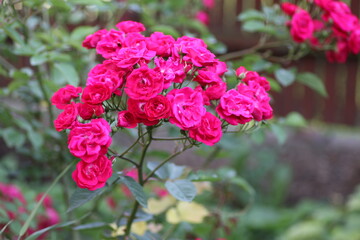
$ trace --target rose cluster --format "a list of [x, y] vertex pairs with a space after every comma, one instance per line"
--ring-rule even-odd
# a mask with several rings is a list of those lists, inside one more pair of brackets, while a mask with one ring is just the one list
[[86, 37], [83, 43], [84, 48], [93, 49], [104, 58], [103, 62], [97, 65], [89, 72], [85, 88], [68, 85], [58, 90], [52, 97], [52, 104], [63, 111], [54, 122], [56, 130], [61, 131], [66, 129], [70, 130], [68, 137], [68, 146], [71, 153], [76, 157], [81, 159], [76, 168], [73, 177], [79, 187], [92, 190], [102, 187], [111, 175], [111, 161], [106, 154], [112, 141], [110, 125], [114, 123], [114, 118], [108, 117], [116, 114], [116, 127], [121, 128], [134, 128], [141, 124], [148, 126], [158, 127], [163, 123], [168, 122], [180, 128], [182, 133], [188, 137], [208, 145], [213, 145], [221, 139], [224, 128], [229, 124], [233, 125], [244, 124], [250, 121], [260, 121], [272, 118], [272, 109], [269, 103], [270, 99], [268, 93], [270, 87], [268, 81], [255, 72], [240, 67], [237, 71], [239, 83], [235, 89], [227, 89], [227, 85], [224, 79], [224, 74], [227, 70], [226, 64], [216, 59], [203, 40], [196, 38], [184, 36], [177, 39], [159, 32], [154, 32], [148, 38], [140, 33], [146, 30], [142, 23], [130, 21], [126, 21], [116, 24], [117, 29], [106, 30], [102, 29]]
[[[282, 3], [281, 7], [284, 13], [292, 17], [288, 24], [290, 28], [290, 33], [294, 41], [300, 43], [304, 42], [308, 40], [311, 46], [317, 49], [326, 50], [326, 56], [329, 62], [345, 62], [350, 53], [356, 54], [360, 53], [360, 28], [359, 19], [354, 15], [352, 13], [348, 5], [343, 2], [335, 0], [308, 0], [311, 11], [308, 11], [294, 4], [288, 2]], [[332, 46], [332, 50], [328, 50], [329, 46]]]
[[[9, 219], [4, 222], [0, 222], [0, 229], [4, 230], [4, 237], [9, 236], [13, 237], [16, 236], [16, 233], [12, 232], [10, 227], [4, 228], [6, 224], [11, 220], [13, 221], [17, 221], [21, 224], [24, 224], [23, 219], [22, 221], [24, 215], [29, 213], [27, 202], [23, 194], [19, 188], [15, 185], [2, 183], [0, 181], [0, 210], [2, 210], [0, 214], [1, 219]], [[42, 204], [44, 212], [37, 217], [34, 222], [36, 222], [27, 230], [26, 234], [29, 235], [41, 229], [43, 229], [56, 224], [60, 222], [60, 216], [56, 209], [53, 206], [52, 198], [50, 196], [46, 196]], [[47, 234], [45, 233], [36, 238], [40, 240], [46, 239]], [[38, 201], [42, 198], [42, 193], [36, 196], [35, 200]], [[2, 213], [6, 214], [5, 217]]]

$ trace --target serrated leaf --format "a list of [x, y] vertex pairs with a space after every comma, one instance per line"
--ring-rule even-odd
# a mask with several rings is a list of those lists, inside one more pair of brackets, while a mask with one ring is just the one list
[[142, 186], [132, 178], [127, 176], [121, 176], [120, 179], [120, 181], [124, 183], [129, 189], [135, 198], [142, 207], [147, 208], [147, 198], [145, 194]]
[[[179, 166], [173, 163], [167, 163], [164, 165], [155, 172], [155, 173], [159, 178], [164, 179], [174, 179], [179, 178], [182, 174], [185, 168], [184, 166]], [[147, 165], [148, 169], [152, 171], [161, 163], [157, 162], [148, 162]]]
[[275, 76], [277, 80], [281, 85], [285, 87], [291, 85], [295, 80], [295, 75], [293, 71], [291, 70], [280, 68], [275, 71]]
[[325, 97], [329, 96], [328, 95], [322, 80], [319, 77], [312, 73], [308, 72], [304, 73], [301, 73], [296, 76], [297, 81], [309, 87], [314, 90], [322, 96]]
[[238, 16], [238, 20], [242, 21], [255, 20], [264, 20], [265, 18], [264, 14], [263, 13], [259, 11], [254, 9], [250, 9], [242, 13]]
[[93, 191], [87, 190], [89, 189], [84, 189], [80, 188], [75, 190], [75, 192], [71, 195], [69, 203], [69, 207], [67, 211], [68, 212], [70, 212], [79, 207], [90, 201], [101, 194], [102, 194], [106, 187], [102, 187], [104, 188], [97, 189]]
[[181, 201], [190, 202], [194, 199], [197, 193], [196, 187], [195, 186], [190, 180], [184, 179], [179, 179], [181, 180], [170, 181], [166, 181], [165, 186], [166, 188], [172, 196]]
[[67, 83], [74, 86], [78, 86], [80, 81], [79, 77], [74, 67], [74, 66], [69, 63], [61, 62], [63, 63], [55, 63], [54, 66], [59, 72], [60, 73], [62, 78], [66, 80]]

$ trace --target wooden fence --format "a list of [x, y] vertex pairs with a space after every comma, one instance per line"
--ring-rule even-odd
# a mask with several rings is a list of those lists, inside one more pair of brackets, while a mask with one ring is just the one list
[[[273, 93], [275, 115], [279, 116], [283, 116], [292, 111], [297, 111], [301, 113], [308, 119], [317, 119], [329, 123], [333, 123], [344, 124], [354, 126], [360, 126], [360, 62], [358, 57], [353, 57], [349, 58], [346, 64], [332, 64], [327, 62], [324, 56], [309, 56], [294, 64], [302, 71], [308, 71], [313, 72], [323, 79], [329, 95], [329, 98], [323, 98], [308, 88], [299, 84], [295, 84], [285, 89], [280, 93]], [[252, 8], [261, 9], [261, 0], [217, 0], [215, 8], [211, 10], [210, 15], [211, 18], [210, 29], [218, 39], [226, 44], [230, 51], [240, 50], [254, 45], [257, 41], [257, 35], [245, 33], [241, 31], [241, 24], [237, 19], [238, 14], [247, 9]], [[354, 14], [360, 16], [360, 0], [348, 1]], [[262, 0], [269, 4], [282, 2], [279, 0]]]

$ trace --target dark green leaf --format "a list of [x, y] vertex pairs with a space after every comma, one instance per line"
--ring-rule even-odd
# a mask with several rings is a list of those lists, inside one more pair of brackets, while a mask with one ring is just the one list
[[71, 195], [69, 205], [67, 212], [70, 212], [79, 207], [90, 201], [96, 197], [100, 195], [105, 191], [103, 190], [107, 187], [102, 187], [104, 188], [97, 189], [93, 191], [86, 189], [79, 188], [75, 190], [75, 192]]
[[181, 180], [170, 181], [166, 181], [165, 186], [166, 188], [172, 196], [181, 201], [191, 202], [195, 197], [197, 193], [196, 187], [195, 186], [190, 180], [184, 179], [179, 179]]
[[324, 85], [322, 81], [319, 77], [312, 73], [308, 72], [304, 73], [301, 73], [296, 76], [298, 82], [299, 82], [309, 87], [317, 92], [324, 97], [328, 97], [327, 92]]
[[50, 0], [52, 5], [56, 8], [56, 10], [70, 11], [71, 9], [67, 2], [66, 2], [63, 0]]
[[135, 198], [139, 203], [139, 204], [145, 208], [147, 208], [147, 198], [143, 190], [143, 187], [137, 182], [132, 178], [128, 176], [121, 176], [120, 179], [120, 181], [124, 183], [129, 189]]
[[285, 87], [291, 85], [295, 80], [295, 75], [293, 71], [291, 70], [281, 68], [275, 71], [275, 76], [278, 81], [281, 85]]
[[74, 67], [74, 66], [69, 63], [61, 62], [63, 63], [55, 63], [54, 66], [60, 73], [63, 79], [65, 79], [66, 82], [71, 85], [76, 86], [78, 85], [80, 80], [78, 75]]
[[[164, 165], [155, 172], [155, 173], [159, 178], [164, 179], [174, 179], [178, 178], [182, 175], [183, 171], [186, 168], [183, 166], [178, 166], [173, 163], [167, 163]], [[148, 162], [147, 165], [148, 169], [152, 171], [161, 163], [157, 162]]]
[[24, 46], [24, 41], [21, 35], [13, 28], [9, 26], [6, 26], [2, 28], [4, 29], [4, 30], [7, 35], [14, 41], [20, 45]]

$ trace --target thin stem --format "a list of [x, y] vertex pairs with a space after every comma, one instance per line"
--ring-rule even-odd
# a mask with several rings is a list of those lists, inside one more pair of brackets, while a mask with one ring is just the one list
[[140, 204], [136, 201], [135, 200], [134, 205], [132, 209], [131, 215], [129, 217], [126, 228], [125, 232], [125, 236], [129, 236], [131, 229], [132, 224], [135, 218], [139, 205]]
[[158, 169], [159, 169], [168, 162], [172, 159], [180, 154], [193, 146], [192, 144], [187, 146], [186, 146], [181, 150], [173, 154], [166, 159], [161, 163], [151, 172], [149, 174], [145, 179], [143, 183], [145, 183], [155, 174]]
[[114, 154], [113, 156], [117, 158], [119, 158], [127, 161], [131, 163], [137, 167], [138, 167], [138, 164], [134, 161], [128, 158], [124, 157], [123, 156], [118, 154], [113, 150], [109, 148], [108, 150], [113, 154]]
[[[148, 135], [148, 139], [143, 148], [139, 163], [137, 166], [138, 172], [139, 183], [142, 187], [144, 185], [145, 181], [143, 181], [143, 167], [145, 159], [146, 154], [149, 147], [151, 143], [152, 139], [152, 128], [150, 127], [149, 126], [147, 130]], [[137, 211], [139, 207], [139, 204], [136, 200], [135, 202], [132, 211], [128, 220], [125, 232], [125, 236], [129, 236], [131, 232], [131, 227], [136, 215]], [[141, 132], [139, 132], [139, 140], [142, 136], [140, 135], [144, 135], [146, 134], [141, 134]]]
[[154, 137], [156, 138], [152, 138], [152, 140], [159, 141], [171, 141], [184, 140], [189, 139], [185, 137], [177, 138], [158, 138]]
[[250, 48], [238, 51], [233, 52], [223, 55], [219, 58], [222, 61], [228, 61], [240, 58], [241, 57], [248, 54], [254, 53], [259, 50], [269, 48], [280, 47], [285, 45], [286, 43], [287, 42], [280, 41], [276, 41], [274, 42], [262, 43], [260, 42], [256, 45]]
[[42, 70], [38, 69], [37, 80], [39, 84], [41, 91], [44, 97], [47, 102], [47, 105], [49, 114], [49, 118], [50, 124], [52, 124], [54, 120], [54, 115], [51, 102], [49, 97], [45, 88], [43, 79], [40, 73], [41, 71]]
[[135, 142], [127, 149], [121, 154], [117, 157], [122, 157], [128, 153], [135, 145], [136, 147], [136, 145], [140, 140], [141, 138], [147, 134], [147, 132], [139, 136]]

